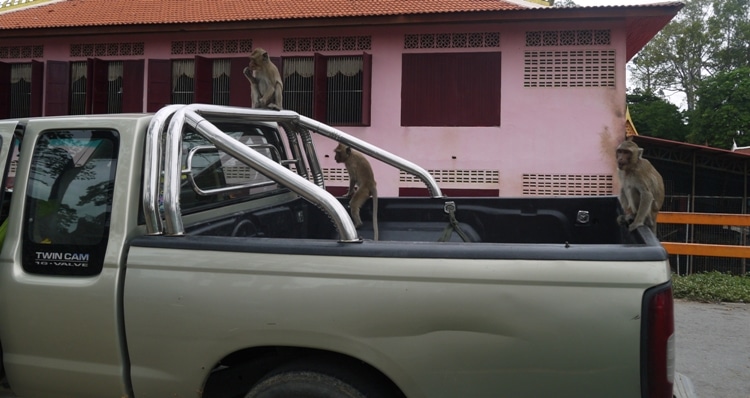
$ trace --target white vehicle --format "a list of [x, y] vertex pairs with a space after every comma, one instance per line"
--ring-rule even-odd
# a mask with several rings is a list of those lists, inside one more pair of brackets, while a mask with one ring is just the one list
[[[621, 210], [616, 197], [536, 198], [446, 198], [429, 174], [414, 164], [335, 129], [288, 111], [267, 111], [207, 105], [170, 106], [154, 115], [97, 115], [31, 118], [0, 121], [0, 164], [7, 175], [15, 144], [20, 144], [14, 188], [2, 198], [7, 233], [0, 257], [0, 341], [7, 380], [14, 394], [26, 398], [177, 397], [491, 397], [576, 397], [671, 398], [674, 378], [674, 327], [671, 281], [667, 254], [648, 227], [630, 233], [615, 222]], [[379, 198], [380, 241], [372, 241], [371, 201], [361, 211], [366, 224], [357, 231], [346, 210], [346, 200], [328, 194], [310, 134], [321, 134], [419, 177], [428, 187], [432, 197]]]

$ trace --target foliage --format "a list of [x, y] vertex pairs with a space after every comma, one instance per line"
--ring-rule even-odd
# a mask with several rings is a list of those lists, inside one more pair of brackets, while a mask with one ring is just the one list
[[683, 120], [683, 116], [677, 106], [649, 91], [644, 91], [637, 89], [632, 93], [627, 95], [627, 104], [632, 116], [637, 115], [633, 122], [638, 134], [677, 141], [685, 141], [688, 133], [688, 128]]
[[706, 21], [709, 19], [711, 1], [726, 1], [724, 0], [689, 0], [684, 8], [672, 22], [668, 25], [634, 58], [631, 69], [632, 75], [637, 87], [653, 92], [664, 91], [674, 91], [684, 93], [687, 106], [687, 111], [693, 111], [697, 97], [695, 92], [702, 79], [705, 66], [708, 60], [712, 58], [719, 44], [715, 31], [705, 28]]
[[712, 36], [720, 38], [721, 42], [719, 47], [710, 62], [710, 66], [713, 71], [725, 71], [750, 65], [750, 0], [718, 0], [713, 2], [713, 17], [708, 20], [708, 29], [712, 32]]
[[672, 275], [673, 289], [673, 294], [675, 298], [679, 298], [703, 302], [737, 302], [750, 303], [750, 275], [738, 276], [713, 271], [711, 272], [694, 274], [686, 276]]
[[572, 0], [556, 0], [553, 5], [554, 7], [559, 8], [574, 7], [578, 7], [578, 5]]
[[713, 146], [724, 148], [731, 148], [734, 139], [738, 146], [750, 146], [750, 67], [744, 67], [727, 72], [721, 72], [714, 76], [706, 79], [698, 89], [699, 102], [692, 118], [693, 130], [689, 137], [689, 141], [697, 143], [709, 142]]
[[[677, 139], [727, 149], [731, 148], [733, 138], [740, 146], [750, 145], [748, 130], [750, 115], [747, 88], [747, 68], [750, 63], [750, 0], [686, 0], [686, 5], [670, 24], [665, 27], [632, 61], [629, 68], [633, 85], [643, 93], [654, 93], [675, 92], [684, 95], [685, 107], [683, 118], [688, 122], [690, 133]], [[635, 109], [630, 107], [634, 122], [656, 117], [652, 108]], [[661, 130], [648, 134], [668, 138]]]

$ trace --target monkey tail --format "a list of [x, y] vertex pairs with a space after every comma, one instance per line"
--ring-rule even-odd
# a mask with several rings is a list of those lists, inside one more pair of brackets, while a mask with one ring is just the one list
[[378, 199], [377, 192], [373, 190], [373, 196], [372, 194], [373, 202], [373, 222], [374, 240], [377, 241], [379, 240], [378, 217]]

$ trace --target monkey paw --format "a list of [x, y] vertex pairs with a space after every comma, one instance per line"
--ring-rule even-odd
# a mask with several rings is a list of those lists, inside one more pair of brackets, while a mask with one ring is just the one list
[[630, 224], [629, 228], [628, 228], [630, 232], [636, 231], [635, 230], [639, 227], [645, 225], [642, 223], [637, 224], [633, 223], [634, 224]]
[[632, 215], [619, 215], [617, 218], [617, 223], [623, 225], [629, 225], [632, 221], [633, 223], [634, 218]]

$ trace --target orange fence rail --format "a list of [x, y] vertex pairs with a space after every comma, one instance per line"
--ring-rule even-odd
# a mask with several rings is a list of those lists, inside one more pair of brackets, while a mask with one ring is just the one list
[[[674, 224], [718, 225], [744, 227], [750, 227], [750, 215], [746, 214], [702, 213], [668, 212], [660, 212], [657, 217], [657, 223]], [[702, 256], [729, 257], [736, 258], [750, 258], [750, 246], [690, 243], [662, 242], [662, 246], [666, 249], [669, 254], [678, 254]]]

